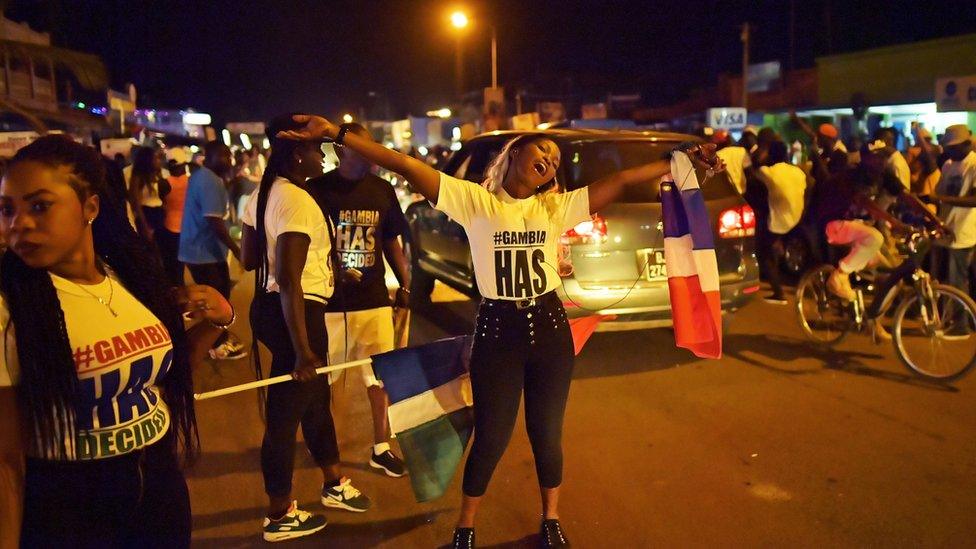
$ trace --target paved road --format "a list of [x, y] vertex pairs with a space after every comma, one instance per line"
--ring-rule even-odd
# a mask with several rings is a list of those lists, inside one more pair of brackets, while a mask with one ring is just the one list
[[[924, 383], [906, 373], [889, 347], [874, 347], [865, 336], [853, 336], [832, 354], [805, 345], [789, 309], [755, 302], [735, 315], [726, 336], [726, 357], [719, 361], [702, 361], [675, 347], [669, 330], [596, 334], [578, 358], [565, 426], [565, 480], [561, 510], [565, 529], [576, 547], [696, 547], [737, 546], [862, 547], [972, 546], [976, 529], [976, 374], [948, 388]], [[201, 547], [247, 547], [261, 545], [259, 527], [265, 504], [258, 464], [262, 430], [253, 393], [199, 403], [198, 412], [205, 453], [190, 474], [196, 544]], [[334, 389], [345, 471], [375, 501], [375, 510], [360, 515], [329, 510], [330, 525], [320, 534], [288, 545], [343, 547], [435, 547], [449, 541], [459, 502], [459, 478], [446, 497], [428, 504], [414, 504], [407, 480], [377, 476], [365, 464], [371, 439], [368, 407], [359, 377], [352, 377]], [[520, 547], [535, 545], [539, 508], [531, 451], [520, 418], [514, 438], [495, 475], [479, 517], [478, 540], [481, 547]], [[413, 319], [412, 342], [470, 331], [476, 305], [447, 288], [438, 288], [431, 314]], [[252, 379], [247, 360], [208, 366], [196, 373], [198, 389], [205, 390]], [[296, 460], [295, 497], [309, 509], [322, 510], [317, 503], [321, 478], [302, 451]], [[234, 296], [240, 311], [248, 298], [249, 279]]]

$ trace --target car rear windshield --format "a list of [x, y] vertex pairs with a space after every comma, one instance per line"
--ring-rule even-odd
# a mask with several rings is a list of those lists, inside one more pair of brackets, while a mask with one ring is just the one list
[[[567, 179], [567, 189], [572, 190], [584, 187], [610, 174], [661, 159], [674, 147], [676, 143], [658, 143], [650, 141], [591, 141], [571, 143], [563, 153], [562, 162]], [[659, 191], [660, 180], [655, 180], [651, 185], [634, 185], [627, 187], [618, 202], [633, 203], [660, 202]], [[736, 195], [736, 191], [726, 174], [720, 174], [703, 185], [703, 193], [706, 200], [724, 198]]]

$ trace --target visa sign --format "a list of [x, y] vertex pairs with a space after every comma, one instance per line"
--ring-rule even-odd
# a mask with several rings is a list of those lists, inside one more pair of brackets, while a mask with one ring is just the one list
[[715, 129], [734, 130], [741, 130], [746, 126], [747, 112], [746, 108], [732, 107], [727, 107], [723, 108], [711, 108], [706, 111], [706, 118], [708, 125]]

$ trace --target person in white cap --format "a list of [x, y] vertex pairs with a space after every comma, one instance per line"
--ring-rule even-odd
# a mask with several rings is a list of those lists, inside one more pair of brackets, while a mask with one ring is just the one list
[[[943, 148], [948, 159], [942, 166], [941, 176], [934, 195], [930, 199], [939, 205], [939, 215], [956, 237], [950, 241], [945, 241], [940, 243], [944, 250], [941, 258], [944, 265], [944, 281], [968, 293], [970, 289], [969, 278], [969, 266], [976, 241], [976, 153], [974, 148], [972, 131], [964, 124], [948, 126], [942, 139]], [[965, 338], [968, 334], [968, 328], [960, 323], [958, 336]]]
[[167, 166], [169, 174], [166, 178], [170, 190], [162, 196], [164, 215], [163, 225], [156, 233], [156, 240], [167, 276], [172, 284], [176, 286], [184, 286], [184, 265], [179, 260], [179, 243], [183, 212], [189, 176], [187, 172], [187, 164], [190, 158], [185, 149], [179, 147], [166, 150], [168, 159]]
[[906, 191], [911, 189], [911, 171], [905, 158], [902, 154], [896, 147], [897, 132], [892, 128], [879, 128], [874, 134], [874, 142], [868, 147], [871, 151], [882, 155], [885, 159], [885, 170], [899, 180], [902, 184]]

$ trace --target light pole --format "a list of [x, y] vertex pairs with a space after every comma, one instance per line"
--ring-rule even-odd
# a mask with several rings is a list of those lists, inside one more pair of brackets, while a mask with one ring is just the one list
[[493, 24], [491, 27], [491, 59], [492, 89], [497, 88], [497, 42], [496, 29]]
[[[464, 12], [460, 11], [455, 11], [450, 15], [451, 23], [459, 32], [457, 37], [456, 62], [458, 74], [460, 75], [463, 68], [461, 57], [461, 36], [460, 31], [469, 25], [470, 20]], [[497, 70], [497, 35], [495, 26], [491, 25], [490, 29], [491, 33], [491, 87], [496, 89], [498, 85]], [[464, 80], [459, 76], [458, 81]]]
[[744, 22], [741, 29], [740, 39], [743, 45], [742, 54], [742, 109], [748, 109], [748, 77], [749, 55], [750, 31], [750, 23]]

